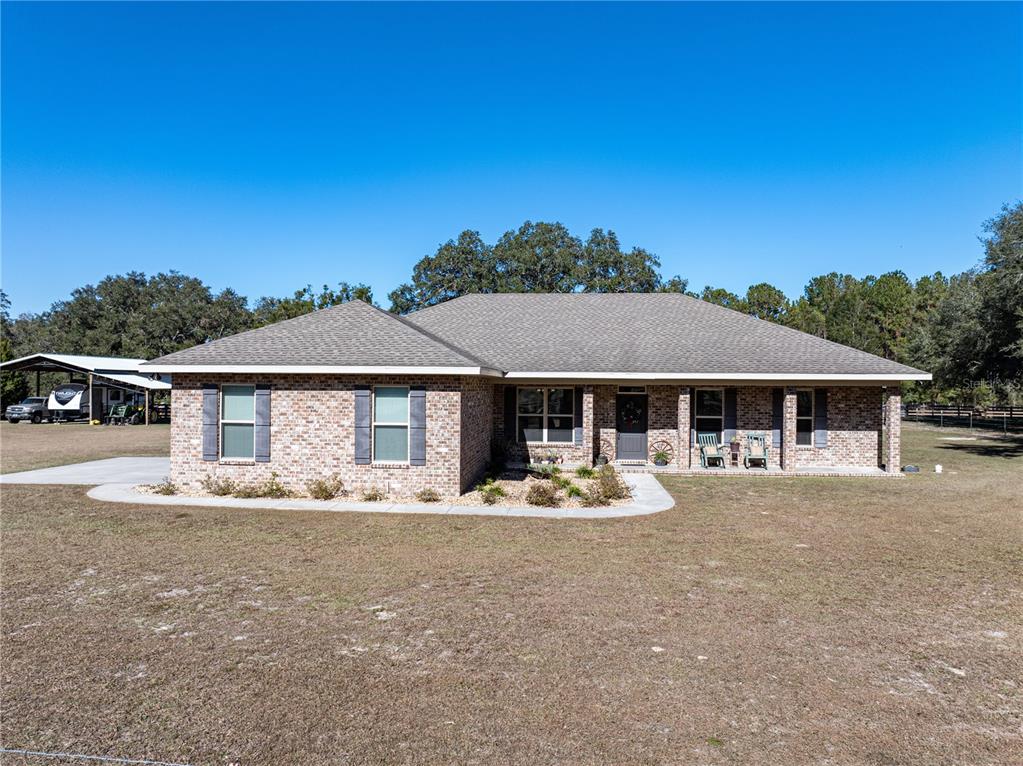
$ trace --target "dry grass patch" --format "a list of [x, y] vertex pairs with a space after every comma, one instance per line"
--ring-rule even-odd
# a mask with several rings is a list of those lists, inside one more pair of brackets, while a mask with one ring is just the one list
[[940, 442], [936, 434], [906, 430], [906, 462], [943, 463], [947, 472], [893, 480], [664, 478], [679, 504], [668, 512], [634, 519], [582, 520], [316, 513], [124, 506], [89, 501], [82, 488], [4, 486], [2, 508], [3, 746], [207, 764], [472, 763], [760, 764], [1009, 764], [1023, 761], [1020, 716], [1023, 705], [1023, 566], [1019, 488], [1023, 460], [1010, 442]]
[[0, 424], [0, 473], [9, 473], [121, 456], [169, 456], [170, 426], [165, 424], [146, 426], [92, 426], [84, 423], [52, 424], [10, 423], [3, 420]]

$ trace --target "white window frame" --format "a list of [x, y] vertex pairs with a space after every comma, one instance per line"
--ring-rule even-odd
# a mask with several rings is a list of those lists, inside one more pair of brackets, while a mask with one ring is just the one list
[[[724, 427], [725, 405], [724, 388], [710, 387], [701, 387], [694, 390], [693, 417], [692, 427], [696, 432], [698, 437], [699, 433], [710, 433], [697, 427], [697, 421], [714, 418], [719, 419], [720, 428], [715, 432], [719, 443], [723, 441]], [[720, 416], [704, 415], [700, 415], [698, 409], [698, 395], [700, 391], [716, 391], [720, 392], [721, 410]]]
[[[392, 465], [410, 465], [411, 451], [411, 442], [410, 438], [411, 430], [411, 400], [410, 393], [411, 387], [407, 385], [395, 385], [382, 384], [373, 386], [373, 395], [371, 403], [371, 447], [372, 451], [371, 460], [373, 464]], [[376, 456], [377, 441], [376, 436], [376, 429], [377, 425], [386, 426], [403, 426], [406, 430], [406, 457], [405, 461], [393, 460], [378, 460]], [[407, 406], [405, 422], [389, 421], [376, 421], [376, 406], [377, 388], [405, 389]]]
[[[537, 444], [568, 445], [574, 444], [575, 410], [575, 391], [573, 387], [567, 386], [516, 386], [516, 408], [515, 437], [516, 443]], [[567, 440], [550, 442], [548, 436], [548, 417], [569, 417], [573, 425], [573, 436]], [[543, 408], [541, 413], [522, 413], [518, 411], [519, 401], [518, 392], [523, 389], [528, 390], [540, 389], [543, 393]], [[538, 443], [519, 438], [523, 431], [519, 426], [520, 419], [526, 417], [538, 417], [542, 417], [542, 440]], [[570, 413], [554, 413], [549, 415], [549, 394], [551, 390], [566, 390], [570, 392], [569, 400], [571, 401], [572, 408]]]
[[[220, 423], [218, 429], [220, 460], [230, 460], [255, 461], [255, 384], [221, 384], [219, 394], [220, 399], [218, 415]], [[251, 425], [253, 430], [253, 451], [251, 457], [239, 456], [225, 456], [223, 452], [225, 440], [223, 428], [224, 424], [230, 424]], [[223, 418], [224, 411], [224, 389], [229, 386], [235, 388], [244, 388], [251, 389], [252, 393], [253, 416], [251, 420], [239, 420], [235, 419], [227, 420]]]
[[[814, 389], [802, 388], [797, 389], [796, 412], [796, 448], [811, 448], [815, 447], [816, 400], [816, 394]], [[798, 395], [802, 392], [808, 392], [810, 395], [810, 416], [798, 416]], [[807, 444], [798, 444], [799, 430], [798, 426], [800, 420], [810, 420], [810, 426], [809, 433], [811, 441]]]

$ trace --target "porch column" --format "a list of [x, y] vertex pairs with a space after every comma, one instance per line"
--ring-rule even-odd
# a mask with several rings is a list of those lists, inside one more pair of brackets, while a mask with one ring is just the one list
[[682, 469], [691, 469], [691, 424], [690, 417], [691, 407], [690, 402], [691, 388], [687, 386], [680, 386], [678, 397], [677, 424], [677, 468]]
[[797, 396], [795, 387], [786, 387], [784, 391], [781, 456], [781, 467], [783, 471], [794, 471], [796, 467], [796, 440], [797, 424], [796, 420], [797, 412]]
[[898, 473], [901, 469], [901, 389], [888, 386], [885, 390], [884, 403], [884, 415], [883, 419], [885, 428], [884, 443], [884, 454], [885, 472], [890, 473]]
[[588, 448], [588, 451], [584, 453], [585, 457], [584, 462], [585, 465], [592, 467], [594, 462], [594, 446], [595, 442], [594, 433], [594, 389], [593, 385], [587, 385], [583, 387], [583, 442], [584, 450]]
[[35, 394], [38, 398], [40, 395], [40, 372], [41, 371], [37, 370], [35, 376]]

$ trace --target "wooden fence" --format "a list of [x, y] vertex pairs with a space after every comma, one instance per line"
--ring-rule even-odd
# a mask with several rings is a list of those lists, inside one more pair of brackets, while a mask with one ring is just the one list
[[943, 426], [954, 426], [1004, 431], [1023, 431], [1023, 407], [1004, 404], [997, 404], [983, 407], [966, 404], [908, 404], [904, 406], [903, 420], [925, 422]]

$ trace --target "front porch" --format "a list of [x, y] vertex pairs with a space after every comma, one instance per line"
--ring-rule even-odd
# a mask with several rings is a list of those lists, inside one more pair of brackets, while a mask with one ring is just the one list
[[[552, 460], [572, 465], [590, 465], [602, 458], [625, 472], [662, 472], [675, 474], [737, 476], [745, 475], [858, 476], [899, 475], [900, 393], [898, 386], [826, 385], [787, 386], [748, 382], [731, 385], [684, 385], [550, 384], [538, 383], [499, 386], [503, 391], [495, 392], [494, 439], [509, 460], [524, 463]], [[739, 450], [738, 466], [704, 468], [701, 458], [700, 438], [713, 440], [730, 460], [733, 441]], [[761, 436], [767, 448], [767, 467], [744, 469], [742, 458], [751, 436]], [[655, 461], [667, 462], [662, 468]]]

